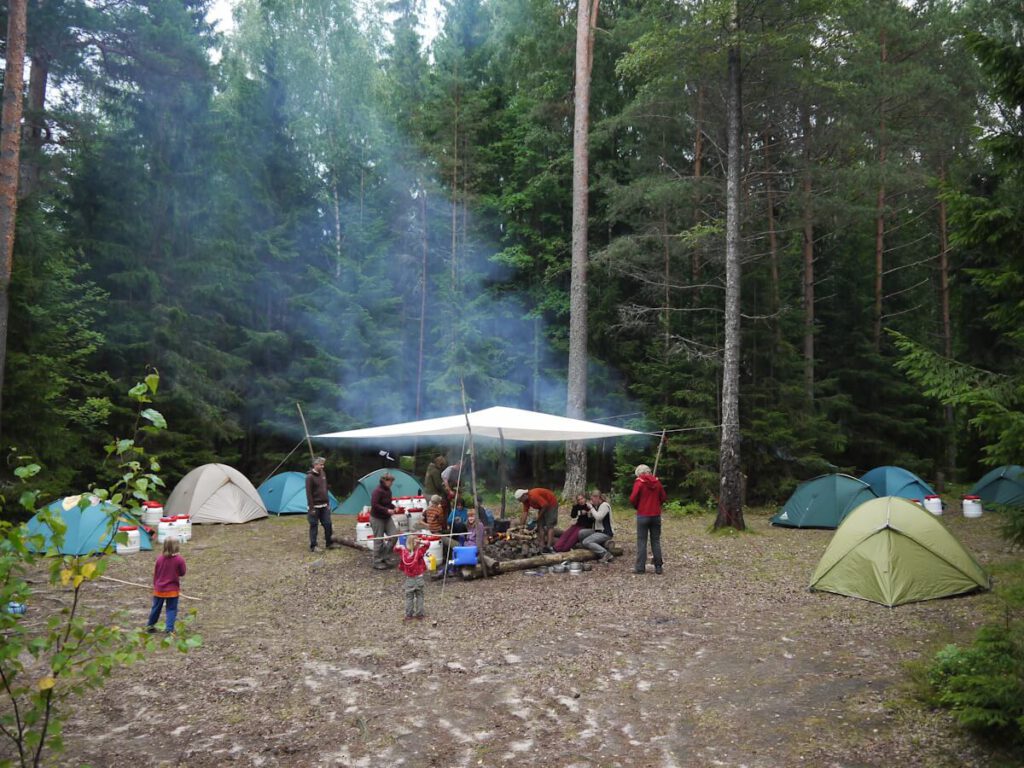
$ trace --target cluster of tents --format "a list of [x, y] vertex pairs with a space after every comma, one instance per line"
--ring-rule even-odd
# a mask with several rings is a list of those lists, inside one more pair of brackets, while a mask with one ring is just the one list
[[[990, 588], [990, 578], [956, 537], [931, 513], [915, 502], [937, 496], [929, 484], [908, 470], [887, 465], [869, 471], [859, 479], [845, 474], [827, 474], [802, 483], [770, 522], [783, 527], [837, 529], [811, 579], [811, 588], [865, 599], [891, 606]], [[1024, 506], [1024, 467], [1015, 465], [996, 468], [980, 479], [968, 494], [990, 504]]]
[[[173, 489], [164, 506], [164, 514], [169, 517], [188, 515], [193, 524], [236, 524], [276, 515], [306, 513], [305, 473], [291, 471], [280, 473], [269, 478], [257, 488], [240, 472], [229, 465], [213, 463], [200, 466], [187, 473]], [[28, 535], [43, 537], [29, 545], [36, 552], [48, 552], [54, 545], [54, 533], [47, 521], [53, 519], [63, 521], [63, 539], [56, 551], [63, 555], [87, 555], [105, 551], [114, 545], [118, 526], [137, 526], [140, 534], [140, 549], [148, 551], [152, 549], [151, 535], [146, 526], [128, 510], [122, 510], [94, 496], [73, 496], [56, 500], [39, 511], [28, 522]], [[387, 471], [396, 477], [392, 492], [397, 496], [420, 494], [420, 482], [408, 473], [395, 469], [379, 469], [360, 478], [351, 494], [342, 503], [331, 493], [330, 501], [333, 514], [357, 515], [370, 501], [370, 495], [379, 482], [380, 475]]]

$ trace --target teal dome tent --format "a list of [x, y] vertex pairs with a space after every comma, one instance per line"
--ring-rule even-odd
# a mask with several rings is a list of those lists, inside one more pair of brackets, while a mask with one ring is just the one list
[[[139, 529], [141, 550], [152, 550], [150, 538], [143, 526], [128, 513], [95, 497], [86, 496], [82, 497], [75, 496], [57, 500], [44, 508], [51, 517], [62, 521], [65, 527], [64, 540], [58, 551], [61, 555], [87, 555], [103, 552], [114, 547], [117, 525], [136, 525]], [[30, 536], [43, 535], [43, 544], [37, 548], [30, 544], [29, 548], [34, 552], [45, 553], [53, 546], [53, 531], [50, 525], [42, 519], [41, 513], [37, 513], [26, 524]]]
[[[270, 514], [298, 514], [307, 512], [305, 482], [306, 476], [304, 472], [290, 471], [277, 474], [263, 482], [257, 490], [259, 495]], [[329, 500], [331, 511], [336, 512], [340, 501], [329, 491]]]
[[859, 505], [876, 497], [875, 493], [868, 484], [846, 474], [830, 474], [817, 477], [800, 485], [794, 492], [778, 514], [771, 518], [771, 522], [776, 526], [803, 528], [809, 527], [826, 528], [836, 528], [849, 513]]

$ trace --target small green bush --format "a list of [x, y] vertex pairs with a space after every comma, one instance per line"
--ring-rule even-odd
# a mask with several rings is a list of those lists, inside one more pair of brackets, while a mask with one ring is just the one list
[[715, 511], [715, 502], [710, 498], [703, 503], [692, 501], [670, 501], [663, 505], [663, 513], [675, 517], [698, 516], [704, 515]]
[[938, 703], [952, 711], [958, 722], [970, 729], [1008, 737], [1018, 744], [1024, 743], [1024, 644], [1012, 624], [984, 626], [971, 646], [948, 645], [936, 654], [928, 676], [929, 683], [937, 694]]

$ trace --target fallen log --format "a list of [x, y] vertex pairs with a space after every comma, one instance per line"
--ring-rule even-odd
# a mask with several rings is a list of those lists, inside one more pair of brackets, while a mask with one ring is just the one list
[[334, 535], [331, 539], [331, 543], [345, 546], [369, 553], [373, 551], [352, 539], [349, 539], [335, 535]]
[[[598, 558], [595, 554], [585, 549], [574, 549], [567, 552], [558, 552], [513, 560], [505, 561], [497, 560], [486, 555], [482, 555], [482, 564], [472, 567], [466, 566], [461, 569], [462, 576], [467, 580], [517, 571], [575, 561], [581, 562]], [[622, 549], [614, 544], [604, 545], [612, 555], [617, 557], [622, 555]]]

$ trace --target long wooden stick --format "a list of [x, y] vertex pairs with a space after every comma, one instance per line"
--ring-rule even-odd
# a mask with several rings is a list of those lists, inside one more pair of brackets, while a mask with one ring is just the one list
[[[100, 577], [103, 580], [110, 581], [126, 585], [138, 587], [146, 589], [151, 589], [150, 585], [136, 583], [122, 580], [104, 575]], [[180, 594], [179, 597], [190, 600], [202, 601], [203, 598]]]
[[303, 425], [305, 437], [309, 450], [311, 463], [314, 458], [315, 458], [307, 425], [301, 406], [297, 401], [296, 405]]
[[660, 438], [655, 461], [652, 472], [656, 477], [657, 469], [664, 442], [665, 444], [666, 429], [663, 429]]

